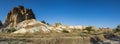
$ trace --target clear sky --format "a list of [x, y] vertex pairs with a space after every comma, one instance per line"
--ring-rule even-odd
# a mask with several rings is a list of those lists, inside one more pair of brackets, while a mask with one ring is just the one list
[[89, 26], [104, 27], [110, 27], [115, 28], [119, 23], [120, 25], [120, 0], [0, 0], [0, 21], [1, 19], [3, 23], [5, 19], [6, 17], [6, 16], [10, 10], [14, 7], [19, 6], [17, 5], [22, 5], [26, 7], [24, 8], [31, 8], [33, 11], [37, 19], [37, 20], [42, 21], [40, 20], [45, 20], [47, 22], [51, 24], [53, 24], [57, 22], [60, 22], [65, 25], [82, 25]]

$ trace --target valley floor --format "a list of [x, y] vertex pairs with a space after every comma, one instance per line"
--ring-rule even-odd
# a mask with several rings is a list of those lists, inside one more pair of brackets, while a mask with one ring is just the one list
[[67, 33], [61, 34], [63, 33], [57, 34], [53, 33], [55, 34], [1, 34], [0, 37], [0, 44], [120, 44], [120, 37], [114, 37], [103, 39], [105, 38], [101, 39], [104, 41], [95, 41], [90, 38], [95, 36], [97, 35], [91, 35], [87, 36], [89, 35], [85, 36], [87, 35], [82, 35], [74, 33], [70, 34], [72, 33]]

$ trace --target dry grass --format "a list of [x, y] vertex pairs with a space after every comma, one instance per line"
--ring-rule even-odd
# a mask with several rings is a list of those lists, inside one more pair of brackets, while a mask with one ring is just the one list
[[120, 36], [120, 32], [115, 32], [117, 33], [113, 33], [115, 34], [113, 35]]
[[[86, 33], [82, 33], [81, 31], [77, 30], [78, 32], [63, 33], [51, 32], [53, 33], [44, 33], [38, 32], [31, 34], [33, 33], [20, 34], [16, 34], [4, 33], [0, 33], [0, 44], [2, 43], [3, 44], [91, 44], [93, 42], [96, 42], [100, 40], [101, 41], [103, 41], [107, 39], [103, 37], [105, 36], [103, 34], [97, 35], [97, 37], [96, 39], [94, 34]], [[91, 40], [92, 37], [92, 41]]]
[[0, 43], [1, 43], [5, 44], [3, 43], [8, 44], [6, 43], [13, 44], [17, 44], [15, 43], [20, 44], [28, 44], [26, 43], [31, 44], [90, 44], [90, 39], [89, 41], [90, 37], [82, 37], [77, 33], [39, 33], [29, 34], [31, 33], [27, 34], [29, 33], [23, 34], [14, 34], [4, 33], [0, 33], [1, 34], [0, 37]]

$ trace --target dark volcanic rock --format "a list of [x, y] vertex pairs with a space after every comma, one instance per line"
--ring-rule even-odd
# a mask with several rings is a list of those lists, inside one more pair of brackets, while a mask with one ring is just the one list
[[25, 8], [22, 6], [17, 6], [19, 7], [14, 7], [8, 14], [6, 18], [4, 23], [4, 27], [6, 27], [11, 24], [12, 24], [13, 28], [14, 27], [19, 23], [25, 20], [34, 19], [36, 19], [34, 15], [34, 14], [31, 9]]

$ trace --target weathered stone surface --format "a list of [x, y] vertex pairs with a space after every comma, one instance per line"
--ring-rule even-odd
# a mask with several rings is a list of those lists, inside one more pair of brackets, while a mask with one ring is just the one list
[[4, 27], [6, 27], [11, 24], [12, 24], [13, 28], [14, 27], [19, 23], [25, 20], [34, 19], [36, 19], [34, 15], [34, 14], [31, 9], [25, 8], [22, 6], [17, 6], [19, 7], [14, 7], [8, 14], [6, 18], [4, 23]]
[[33, 33], [38, 32], [45, 33], [49, 33], [50, 31], [50, 30], [49, 26], [34, 19], [30, 19], [32, 20], [26, 20], [17, 24], [17, 26], [15, 28], [18, 30], [12, 33], [24, 33], [22, 34], [27, 33]]
[[0, 29], [2, 26], [2, 22], [0, 20]]

